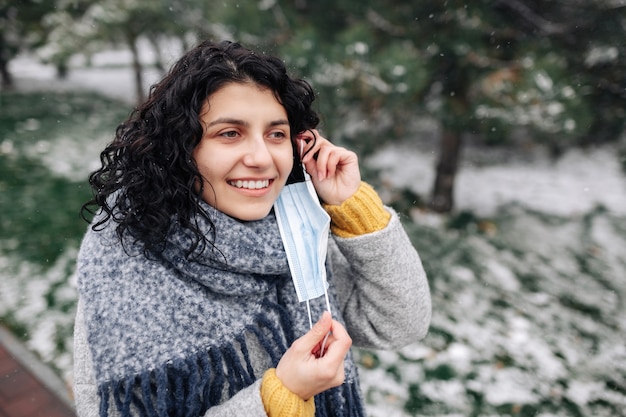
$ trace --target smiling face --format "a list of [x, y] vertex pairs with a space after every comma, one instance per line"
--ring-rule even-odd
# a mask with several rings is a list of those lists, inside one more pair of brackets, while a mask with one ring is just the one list
[[293, 166], [293, 157], [289, 122], [284, 108], [277, 100], [272, 91], [251, 83], [230, 83], [221, 88], [210, 96], [202, 108], [200, 118], [204, 128], [203, 138], [192, 153], [204, 182], [203, 199], [210, 205], [228, 215], [237, 219], [247, 221], [261, 219], [268, 214], [285, 184]]

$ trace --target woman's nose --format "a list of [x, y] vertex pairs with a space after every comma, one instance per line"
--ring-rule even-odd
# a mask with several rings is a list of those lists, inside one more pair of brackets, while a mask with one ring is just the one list
[[263, 138], [256, 138], [251, 141], [243, 160], [244, 164], [248, 166], [262, 168], [272, 164], [272, 156], [270, 151], [266, 143]]

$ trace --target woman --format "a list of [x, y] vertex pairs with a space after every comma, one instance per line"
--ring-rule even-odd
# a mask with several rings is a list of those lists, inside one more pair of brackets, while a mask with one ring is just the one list
[[[228, 42], [204, 42], [183, 56], [152, 90], [149, 99], [117, 128], [115, 140], [101, 153], [102, 167], [90, 176], [95, 198], [83, 207], [84, 216], [97, 210], [82, 244], [78, 260], [79, 300], [75, 332], [75, 394], [78, 416], [211, 416], [364, 415], [356, 368], [350, 353], [350, 344], [373, 348], [393, 349], [424, 337], [430, 320], [430, 295], [421, 263], [393, 211], [383, 206], [374, 189], [361, 181], [356, 154], [327, 142], [315, 129], [319, 119], [310, 107], [315, 95], [306, 81], [289, 78], [281, 61]], [[323, 299], [311, 300], [312, 315], [320, 320], [310, 329], [307, 310], [297, 299], [273, 206], [291, 176], [303, 167], [311, 174], [315, 190], [332, 220], [326, 262], [332, 318]]]

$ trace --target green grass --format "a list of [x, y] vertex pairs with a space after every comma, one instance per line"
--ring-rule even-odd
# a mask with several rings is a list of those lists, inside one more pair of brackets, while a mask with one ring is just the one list
[[75, 246], [84, 232], [86, 224], [79, 217], [80, 207], [91, 195], [86, 176], [79, 180], [56, 173], [46, 164], [52, 162], [46, 150], [54, 146], [61, 147], [61, 155], [70, 154], [73, 149], [62, 149], [73, 142], [91, 141], [109, 130], [110, 136], [128, 109], [118, 103], [92, 94], [38, 93], [21, 94], [15, 93], [3, 93], [0, 97], [0, 212], [0, 249], [4, 254], [17, 257], [42, 265], [53, 264], [66, 247]]
[[45, 168], [36, 162], [23, 157], [13, 158], [0, 155], [0, 210], [3, 214], [0, 224], [0, 238], [5, 242], [3, 249], [7, 255], [18, 256], [30, 261], [43, 264], [54, 262], [67, 245], [75, 244], [84, 231], [85, 225], [78, 216], [78, 209], [90, 194], [86, 185], [70, 182], [61, 178], [51, 177]]

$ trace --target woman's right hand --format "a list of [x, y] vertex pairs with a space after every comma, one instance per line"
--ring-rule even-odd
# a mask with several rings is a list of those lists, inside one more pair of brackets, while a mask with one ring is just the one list
[[[276, 375], [286, 388], [306, 401], [319, 393], [342, 384], [345, 378], [344, 369], [344, 360], [352, 344], [352, 340], [343, 326], [332, 318], [329, 312], [324, 312], [322, 316], [312, 329], [293, 343], [280, 360], [276, 368]], [[327, 341], [323, 344], [324, 339], [330, 331]], [[324, 345], [324, 352], [320, 351]]]

